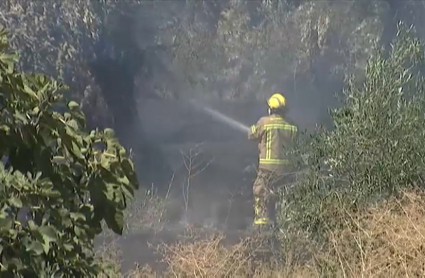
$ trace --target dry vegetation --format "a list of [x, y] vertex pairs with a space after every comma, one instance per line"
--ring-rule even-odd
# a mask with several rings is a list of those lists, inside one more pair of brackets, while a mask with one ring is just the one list
[[[425, 252], [424, 248], [425, 230], [425, 203], [423, 193], [413, 191], [411, 192], [403, 192], [400, 199], [392, 199], [379, 206], [371, 208], [365, 212], [352, 216], [347, 214], [346, 228], [338, 233], [330, 233], [329, 238], [335, 247], [328, 253], [323, 255], [322, 261], [328, 261], [334, 267], [338, 268], [338, 276], [361, 277], [423, 277], [425, 273]], [[332, 262], [328, 258], [333, 258]]]
[[[183, 240], [170, 244], [163, 243], [151, 247], [161, 255], [167, 271], [159, 274], [147, 265], [143, 267], [138, 266], [122, 277], [423, 277], [425, 273], [425, 195], [418, 191], [403, 192], [401, 197], [392, 199], [356, 214], [346, 212], [346, 220], [343, 229], [326, 234], [330, 244], [327, 248], [319, 248], [317, 244], [300, 235], [279, 234], [276, 241], [281, 244], [271, 248], [272, 241], [269, 235], [254, 234], [241, 238], [239, 242], [228, 242], [222, 233], [211, 233], [206, 235], [204, 231], [188, 230]], [[119, 269], [121, 251], [113, 239], [99, 250], [99, 255], [115, 269]]]

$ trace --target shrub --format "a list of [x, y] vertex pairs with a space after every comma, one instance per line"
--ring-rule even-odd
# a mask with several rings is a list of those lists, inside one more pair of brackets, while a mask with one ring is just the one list
[[172, 244], [161, 244], [157, 249], [162, 255], [167, 266], [165, 277], [272, 277], [270, 276], [261, 276], [265, 272], [273, 272], [278, 265], [276, 259], [273, 255], [277, 254], [273, 247], [273, 238], [268, 235], [259, 235], [245, 236], [236, 242], [227, 238], [221, 233], [205, 234], [197, 230], [193, 230], [185, 237], [190, 236], [186, 240], [177, 242]]
[[282, 223], [288, 224], [288, 219], [297, 226], [307, 230], [316, 236], [325, 235], [326, 230], [340, 227], [346, 212], [356, 211], [370, 204], [398, 194], [401, 189], [422, 185], [422, 175], [425, 164], [425, 113], [424, 82], [419, 71], [423, 65], [423, 47], [421, 41], [414, 37], [413, 30], [399, 24], [399, 30], [392, 49], [387, 56], [383, 51], [371, 58], [368, 64], [363, 84], [356, 84], [350, 79], [345, 93], [346, 99], [342, 108], [333, 110], [331, 114], [334, 124], [334, 130], [322, 132], [315, 135], [297, 151], [309, 153], [307, 172], [286, 195], [287, 203], [282, 209]]
[[347, 213], [342, 229], [335, 231], [329, 231], [327, 235], [330, 243], [327, 249], [315, 254], [315, 261], [312, 265], [319, 277], [424, 277], [424, 256], [423, 239], [425, 230], [424, 221], [424, 196], [422, 191], [403, 191], [397, 198], [393, 197], [375, 206], [371, 206], [360, 213]]
[[[7, 160], [6, 167], [0, 163], [0, 277], [45, 277], [49, 276], [82, 277], [94, 276], [101, 270], [98, 263], [94, 260], [93, 247], [93, 238], [101, 232], [101, 223], [104, 219], [108, 226], [116, 233], [121, 234], [123, 226], [123, 212], [138, 185], [132, 161], [126, 157], [126, 152], [116, 139], [112, 130], [84, 132], [85, 119], [77, 104], [71, 100], [64, 107], [61, 94], [67, 87], [44, 75], [36, 74], [24, 74], [15, 69], [17, 56], [8, 50], [7, 35], [5, 30], [0, 30], [0, 157]], [[22, 214], [30, 216], [23, 220]], [[58, 110], [66, 111], [59, 114]]]

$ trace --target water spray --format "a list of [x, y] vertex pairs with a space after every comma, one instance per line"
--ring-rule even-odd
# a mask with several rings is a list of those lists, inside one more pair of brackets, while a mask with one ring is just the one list
[[190, 100], [190, 103], [194, 105], [196, 108], [200, 107], [202, 111], [208, 114], [214, 118], [215, 119], [233, 128], [234, 129], [244, 133], [248, 133], [250, 131], [249, 127], [225, 115], [213, 109], [207, 107], [200, 104], [194, 100]]

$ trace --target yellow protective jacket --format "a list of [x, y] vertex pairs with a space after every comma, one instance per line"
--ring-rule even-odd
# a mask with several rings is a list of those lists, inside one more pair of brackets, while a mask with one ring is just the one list
[[260, 120], [254, 125], [252, 125], [248, 137], [249, 139], [258, 141], [259, 155], [259, 169], [274, 171], [284, 168], [289, 162], [285, 156], [287, 150], [297, 131], [297, 127], [290, 124], [278, 115], [272, 114], [272, 115], [260, 118]]

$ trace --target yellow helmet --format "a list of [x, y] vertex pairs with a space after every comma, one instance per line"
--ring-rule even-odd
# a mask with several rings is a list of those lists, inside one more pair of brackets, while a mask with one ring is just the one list
[[286, 106], [286, 99], [283, 95], [279, 93], [275, 93], [269, 98], [267, 102], [268, 106], [272, 109], [278, 109], [282, 108]]

